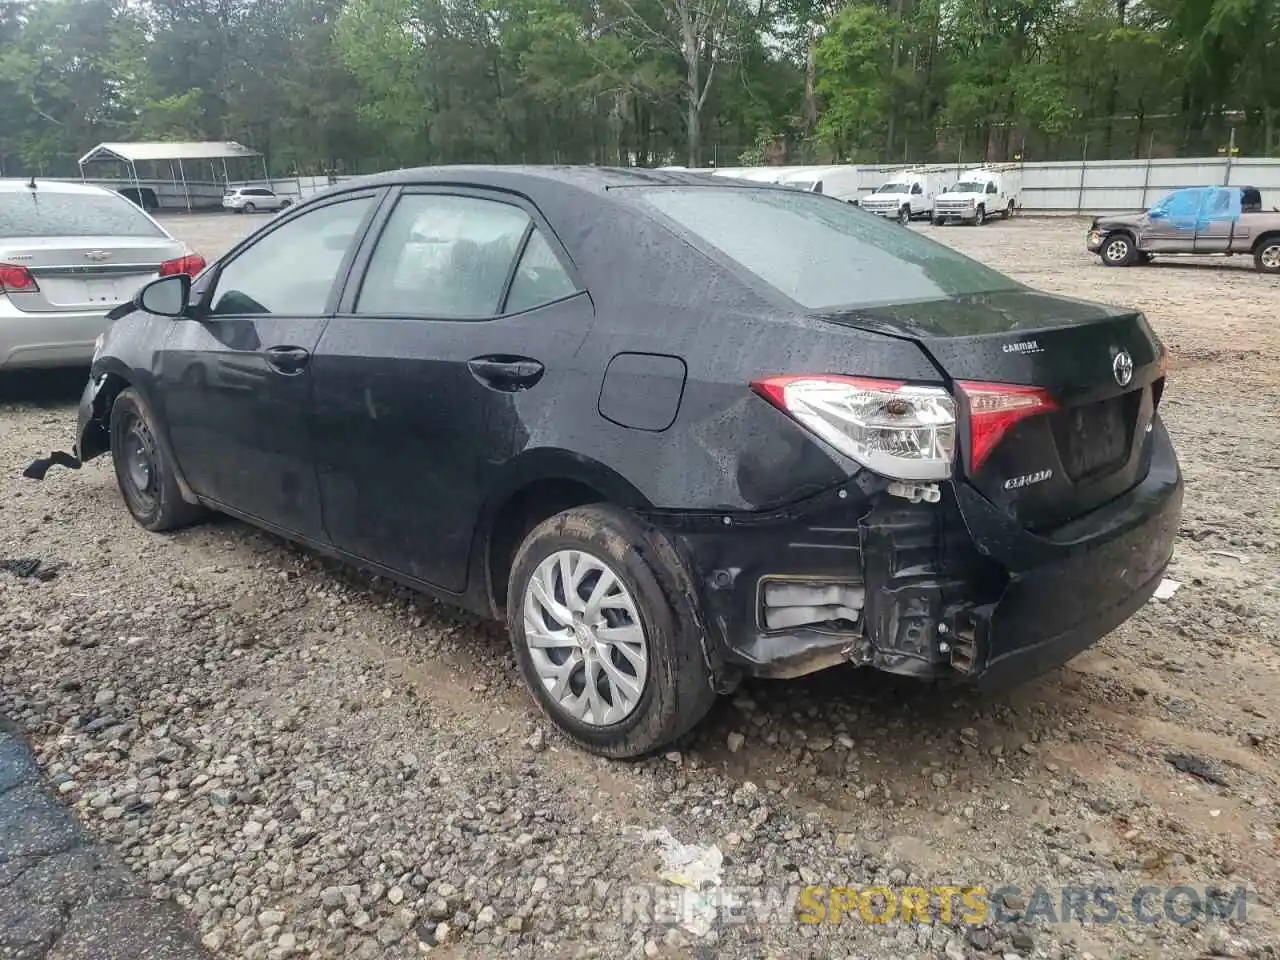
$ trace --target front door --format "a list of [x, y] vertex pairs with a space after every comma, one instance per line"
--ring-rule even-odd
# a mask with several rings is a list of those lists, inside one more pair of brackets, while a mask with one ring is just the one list
[[566, 255], [531, 205], [509, 196], [425, 189], [405, 190], [366, 241], [339, 311], [320, 339], [313, 367], [317, 467], [327, 529], [335, 547], [409, 577], [459, 594], [466, 586], [472, 536], [491, 480], [530, 439], [529, 406], [557, 390], [565, 368], [556, 359], [571, 358], [589, 328], [593, 313], [589, 299], [580, 293]]
[[1175, 191], [1163, 198], [1149, 210], [1146, 218], [1147, 223], [1139, 239], [1139, 249], [1154, 252], [1192, 252], [1195, 248], [1196, 229], [1207, 190], [1203, 188], [1189, 188]]
[[1241, 192], [1237, 189], [1214, 189], [1209, 191], [1197, 223], [1195, 249], [1196, 253], [1224, 253], [1230, 250], [1232, 237], [1241, 212]]
[[324, 540], [320, 500], [312, 456], [310, 421], [312, 355], [335, 303], [340, 279], [374, 209], [376, 195], [372, 192], [337, 199], [275, 224], [234, 252], [203, 287], [192, 318], [174, 322], [158, 361], [159, 395], [165, 398], [164, 418], [175, 456], [189, 484], [200, 496], [296, 535]]

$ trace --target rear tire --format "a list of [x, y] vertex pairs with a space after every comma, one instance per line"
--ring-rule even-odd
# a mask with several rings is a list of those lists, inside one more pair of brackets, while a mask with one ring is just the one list
[[628, 512], [610, 505], [592, 505], [561, 512], [534, 528], [517, 551], [509, 578], [506, 621], [521, 674], [543, 712], [574, 742], [593, 753], [616, 758], [633, 758], [652, 752], [688, 732], [704, 717], [716, 699], [703, 655], [693, 592], [676, 550], [663, 535]]
[[1133, 265], [1138, 259], [1138, 252], [1132, 238], [1128, 234], [1120, 233], [1112, 233], [1105, 238], [1099, 252], [1103, 264], [1109, 267], [1125, 267]]
[[1261, 273], [1274, 274], [1280, 274], [1280, 236], [1266, 237], [1256, 248], [1254, 256], [1256, 269]]
[[1006, 207], [1002, 212], [1002, 218], [1006, 220], [1010, 219], [1014, 216], [1015, 210], [1015, 204], [1014, 200], [1010, 199]]
[[110, 421], [111, 454], [118, 485], [127, 507], [139, 525], [152, 532], [162, 532], [193, 524], [205, 515], [205, 508], [186, 502], [182, 497], [175, 466], [160, 441], [155, 420], [145, 401], [133, 388], [127, 388], [117, 396], [111, 408]]

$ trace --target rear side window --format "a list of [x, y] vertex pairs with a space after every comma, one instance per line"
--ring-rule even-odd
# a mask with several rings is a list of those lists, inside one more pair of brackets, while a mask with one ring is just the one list
[[0, 192], [0, 238], [102, 236], [159, 237], [166, 235], [129, 200], [117, 194], [77, 193], [56, 192], [38, 187], [34, 190], [8, 191]]
[[400, 197], [375, 247], [354, 309], [360, 314], [424, 316], [442, 319], [483, 319], [498, 315], [512, 266], [531, 221], [525, 211], [511, 204], [469, 196], [410, 194]]
[[891, 303], [918, 302], [979, 293], [1019, 289], [1020, 284], [919, 234], [857, 208], [812, 194], [753, 188], [664, 187], [633, 188], [645, 203], [702, 242], [805, 308], [816, 311]]
[[550, 245], [540, 231], [535, 230], [530, 236], [513, 278], [505, 309], [507, 313], [521, 312], [571, 295], [576, 292], [576, 286], [556, 257]]

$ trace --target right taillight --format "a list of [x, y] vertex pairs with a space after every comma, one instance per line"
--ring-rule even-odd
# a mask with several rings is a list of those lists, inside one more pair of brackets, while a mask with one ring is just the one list
[[1045, 389], [1037, 387], [957, 381], [957, 386], [963, 393], [968, 403], [970, 443], [970, 472], [976, 472], [987, 459], [1003, 437], [1015, 424], [1030, 417], [1056, 409], [1056, 404]]
[[812, 374], [768, 377], [751, 384], [756, 392], [839, 451], [877, 473], [893, 479], [934, 481], [950, 478], [955, 446], [955, 405], [952, 396], [942, 387], [908, 385], [902, 382], [835, 375]]
[[28, 268], [24, 266], [5, 263], [0, 263], [0, 293], [17, 292], [35, 292], [40, 289]]
[[198, 254], [191, 253], [181, 257], [166, 261], [161, 264], [158, 273], [161, 277], [185, 273], [194, 278], [207, 266], [204, 258]]

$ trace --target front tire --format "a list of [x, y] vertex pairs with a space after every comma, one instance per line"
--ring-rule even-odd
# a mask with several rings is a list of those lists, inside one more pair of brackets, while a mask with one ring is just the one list
[[933, 226], [938, 227], [942, 227], [945, 223], [945, 219], [941, 217], [931, 217], [931, 222]]
[[244, 213], [248, 214], [252, 214], [256, 212], [256, 206], [251, 202], [246, 202], [242, 208]]
[[616, 758], [636, 758], [662, 747], [692, 729], [706, 714], [716, 699], [701, 648], [701, 634], [682, 562], [666, 537], [626, 511], [604, 504], [561, 512], [535, 528], [520, 547], [513, 563], [507, 596], [507, 623], [520, 671], [543, 712], [573, 741], [593, 753]]
[[1255, 251], [1255, 267], [1260, 273], [1275, 274], [1280, 274], [1280, 237], [1271, 237], [1264, 240]]
[[898, 218], [899, 223], [903, 225], [909, 225], [911, 221], [911, 210], [909, 206], [904, 206], [900, 208]]
[[974, 225], [979, 227], [984, 225], [986, 221], [986, 213], [985, 206], [980, 205], [977, 209], [973, 222]]
[[1112, 267], [1125, 267], [1133, 265], [1138, 260], [1136, 247], [1130, 235], [1119, 233], [1114, 233], [1105, 238], [1100, 250], [1100, 256], [1105, 266]]
[[154, 417], [140, 394], [128, 387], [117, 396], [111, 408], [110, 421], [111, 454], [118, 485], [127, 507], [139, 525], [152, 532], [168, 531], [195, 523], [205, 514], [204, 509], [183, 500], [177, 478], [176, 469], [160, 441]]

